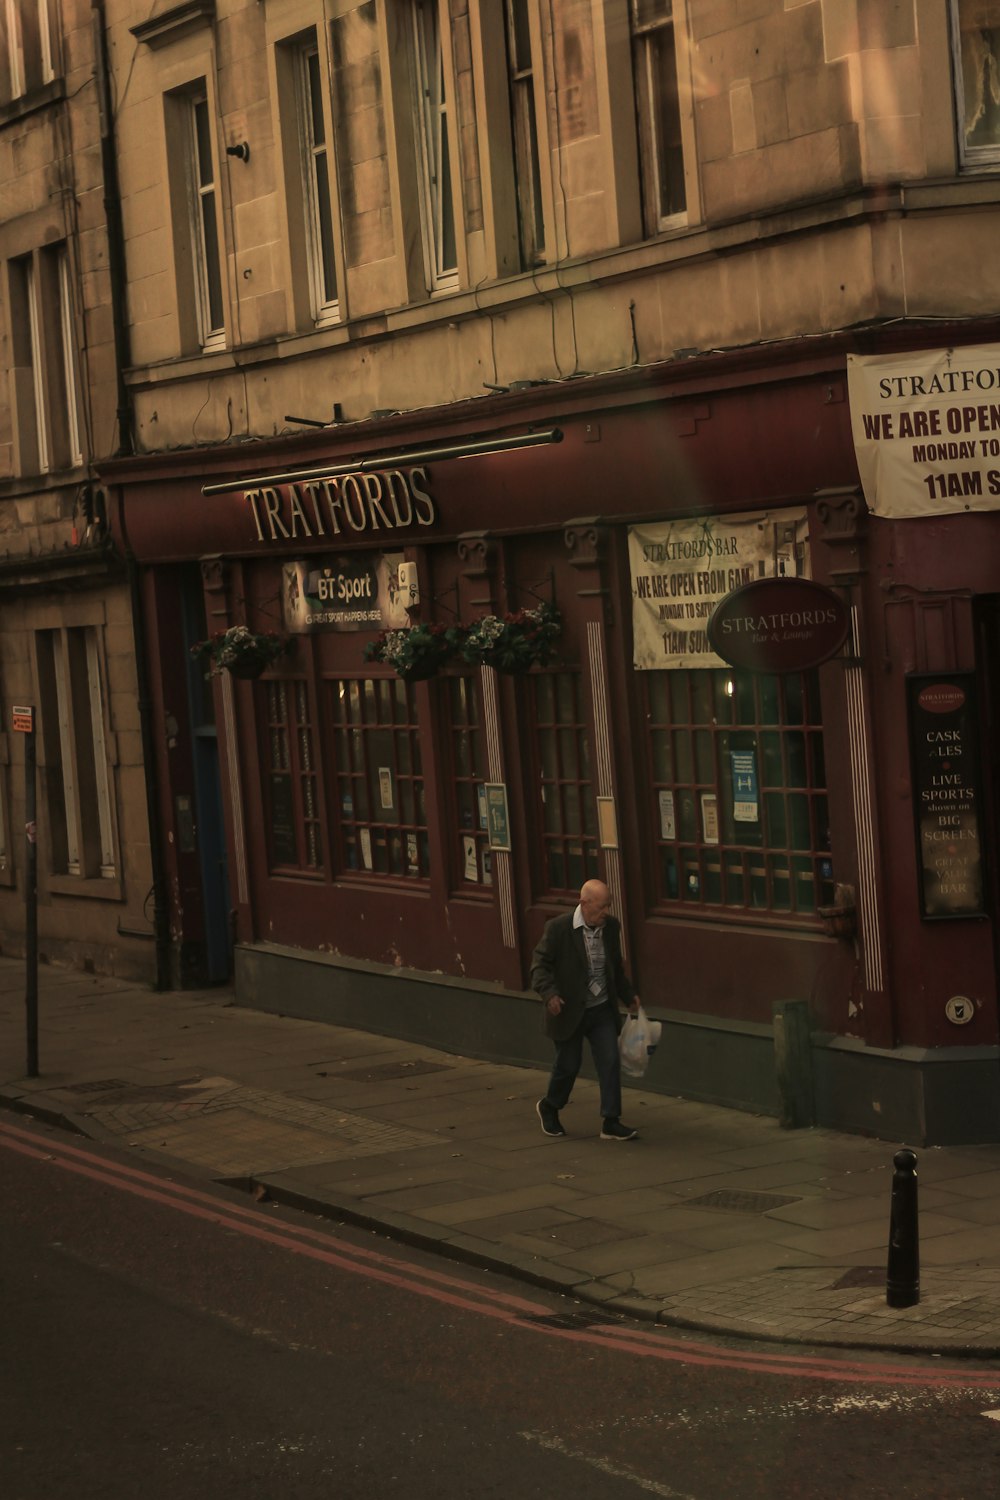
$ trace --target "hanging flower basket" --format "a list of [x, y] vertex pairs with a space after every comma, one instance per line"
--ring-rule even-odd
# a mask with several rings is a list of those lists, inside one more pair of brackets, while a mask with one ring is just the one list
[[503, 673], [514, 674], [525, 673], [534, 666], [547, 666], [552, 657], [562, 630], [561, 615], [553, 605], [543, 603], [536, 608], [519, 610], [501, 617], [494, 615], [485, 616], [467, 629], [459, 651], [463, 659], [473, 665], [488, 665]]
[[217, 632], [207, 639], [192, 646], [191, 655], [197, 660], [208, 663], [208, 676], [218, 676], [226, 669], [236, 678], [253, 679], [258, 677], [287, 651], [289, 643], [286, 638], [273, 633], [256, 633], [241, 625]]
[[410, 681], [426, 680], [434, 676], [454, 655], [461, 633], [454, 628], [438, 623], [419, 624], [407, 629], [385, 631], [367, 645], [364, 655], [366, 661], [381, 662], [391, 666], [401, 678]]

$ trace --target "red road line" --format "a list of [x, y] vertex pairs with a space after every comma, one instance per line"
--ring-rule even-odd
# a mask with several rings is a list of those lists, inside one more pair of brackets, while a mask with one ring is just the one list
[[[260, 1212], [224, 1203], [194, 1188], [168, 1182], [125, 1164], [109, 1163], [90, 1151], [61, 1143], [47, 1150], [31, 1132], [0, 1124], [0, 1146], [35, 1160], [51, 1163], [80, 1176], [241, 1233], [247, 1237], [457, 1308], [490, 1317], [519, 1329], [633, 1355], [708, 1368], [722, 1368], [773, 1375], [792, 1374], [842, 1383], [864, 1383], [940, 1389], [1000, 1388], [1000, 1372], [970, 1370], [968, 1374], [918, 1373], [896, 1366], [825, 1361], [814, 1356], [760, 1353], [741, 1355], [705, 1344], [696, 1348], [641, 1329], [615, 1328], [576, 1330], [543, 1327], [525, 1319], [549, 1316], [545, 1305], [470, 1285], [467, 1281], [408, 1265], [404, 1274], [383, 1267], [397, 1267], [399, 1262], [373, 1251], [338, 1243], [336, 1252], [328, 1248], [333, 1235], [294, 1225], [283, 1225], [281, 1232], [264, 1227]], [[413, 1276], [436, 1282], [437, 1286], [421, 1285]]]

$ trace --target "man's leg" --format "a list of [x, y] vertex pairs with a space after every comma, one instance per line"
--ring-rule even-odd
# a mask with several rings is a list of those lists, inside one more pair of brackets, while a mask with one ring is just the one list
[[582, 1062], [583, 1048], [583, 1028], [582, 1023], [569, 1038], [555, 1043], [556, 1050], [554, 1062], [545, 1098], [547, 1104], [556, 1112], [564, 1108], [568, 1101]]
[[617, 1024], [612, 1006], [609, 1002], [599, 1008], [585, 1012], [585, 1023], [600, 1087], [600, 1111], [603, 1119], [618, 1119], [621, 1112], [621, 1082]]

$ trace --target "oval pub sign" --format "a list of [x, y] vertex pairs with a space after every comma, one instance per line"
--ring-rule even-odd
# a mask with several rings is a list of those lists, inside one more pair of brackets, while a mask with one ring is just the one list
[[805, 670], [827, 661], [841, 649], [847, 637], [850, 619], [844, 602], [834, 591], [809, 579], [780, 577], [755, 580], [732, 591], [719, 602], [707, 624], [707, 636], [714, 652], [730, 665], [760, 673], [786, 673]]

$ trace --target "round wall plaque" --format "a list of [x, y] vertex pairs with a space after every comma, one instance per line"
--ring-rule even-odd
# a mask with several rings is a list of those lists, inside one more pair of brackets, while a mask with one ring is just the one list
[[961, 1026], [969, 1023], [974, 1017], [976, 1008], [974, 1002], [971, 998], [960, 995], [954, 995], [947, 1000], [945, 1008], [947, 1018], [954, 1024]]

